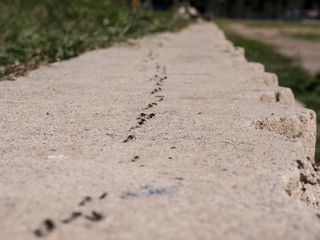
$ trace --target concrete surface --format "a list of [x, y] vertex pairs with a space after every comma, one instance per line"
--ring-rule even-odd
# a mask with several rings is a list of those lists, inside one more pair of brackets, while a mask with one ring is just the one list
[[133, 46], [121, 46], [87, 53], [77, 58], [34, 71], [27, 77], [0, 83], [0, 139], [0, 240], [51, 239], [71, 240], [107, 239], [320, 239], [319, 181], [317, 170], [313, 165], [316, 123], [314, 111], [293, 106], [294, 100], [291, 89], [277, 87], [277, 77], [273, 74], [264, 72], [262, 64], [249, 63], [245, 60], [242, 49], [234, 48], [214, 24], [204, 23], [192, 26], [177, 34], [164, 33], [137, 41]]

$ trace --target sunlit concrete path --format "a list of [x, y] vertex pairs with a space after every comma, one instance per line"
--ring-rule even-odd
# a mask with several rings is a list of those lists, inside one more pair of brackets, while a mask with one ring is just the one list
[[297, 58], [303, 67], [307, 70], [314, 75], [320, 72], [320, 42], [313, 42], [313, 41], [295, 38], [287, 34], [302, 33], [320, 34], [320, 29], [311, 29], [303, 28], [303, 24], [301, 28], [286, 28], [285, 30], [280, 28], [262, 28], [248, 27], [243, 24], [235, 23], [231, 25], [232, 29], [242, 36], [252, 38], [270, 44], [275, 45], [279, 51], [281, 53], [287, 56]]
[[291, 89], [277, 87], [277, 77], [270, 73], [265, 73], [262, 65], [245, 61], [243, 49], [234, 48], [214, 24], [204, 23], [194, 25], [177, 34], [166, 33], [148, 37], [135, 42], [129, 46], [119, 46], [87, 53], [79, 57], [31, 72], [29, 76], [10, 82], [0, 82], [0, 240], [46, 239], [76, 240], [125, 239], [320, 239], [319, 198], [318, 174], [313, 165], [315, 137], [315, 114], [311, 110], [295, 107]]

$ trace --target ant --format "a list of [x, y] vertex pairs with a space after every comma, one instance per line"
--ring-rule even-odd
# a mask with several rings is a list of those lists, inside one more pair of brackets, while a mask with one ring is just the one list
[[87, 203], [85, 202], [90, 202], [91, 201], [91, 197], [90, 196], [86, 196], [79, 204], [79, 206], [83, 206]]
[[140, 157], [138, 156], [136, 156], [130, 161], [135, 162], [138, 160], [139, 160]]
[[123, 143], [126, 143], [135, 139], [137, 138], [133, 135], [129, 135], [127, 138], [127, 139], [124, 140]]
[[66, 224], [69, 223], [82, 215], [82, 213], [80, 212], [72, 212], [72, 213], [69, 219], [66, 219], [62, 221], [62, 222]]
[[85, 216], [85, 218], [91, 221], [96, 221], [94, 222], [98, 221], [100, 221], [105, 217], [101, 214], [96, 212], [97, 211], [92, 211], [91, 216]]

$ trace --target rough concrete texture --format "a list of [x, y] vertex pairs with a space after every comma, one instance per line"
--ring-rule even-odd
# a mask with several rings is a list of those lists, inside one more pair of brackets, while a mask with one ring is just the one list
[[195, 24], [178, 34], [167, 33], [145, 38], [130, 46], [121, 46], [90, 52], [71, 60], [33, 71], [30, 75], [13, 82], [0, 82], [1, 123], [0, 194], [0, 240], [19, 240], [43, 238], [69, 240], [108, 239], [320, 239], [319, 180], [317, 170], [313, 165], [316, 123], [314, 111], [295, 107], [292, 92], [288, 89], [278, 87], [275, 74], [265, 73], [263, 65], [246, 62], [243, 49], [234, 48], [215, 24]]

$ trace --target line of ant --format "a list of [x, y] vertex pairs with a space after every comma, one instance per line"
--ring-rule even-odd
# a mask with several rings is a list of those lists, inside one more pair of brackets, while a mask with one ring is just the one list
[[[156, 67], [157, 74], [150, 78], [150, 81], [156, 81], [156, 87], [155, 89], [151, 91], [151, 96], [152, 95], [158, 92], [162, 91], [162, 87], [164, 86], [164, 82], [169, 78], [166, 75], [167, 71], [165, 66], [161, 67], [160, 64], [157, 64]], [[143, 125], [150, 119], [155, 117], [156, 113], [147, 114], [143, 112], [138, 115], [136, 119], [137, 121], [138, 119], [137, 125], [131, 127], [129, 131], [133, 130], [138, 129]], [[157, 102], [152, 102], [148, 104], [146, 108], [143, 108], [143, 110], [147, 110], [153, 108], [155, 105], [156, 107], [160, 101], [161, 103], [164, 99], [164, 96], [156, 96], [154, 97], [158, 99], [158, 103]], [[131, 134], [127, 137], [127, 138], [123, 140], [123, 143], [127, 143], [132, 141], [136, 139], [135, 135]], [[153, 54], [152, 50], [150, 50], [149, 57]], [[160, 72], [162, 75], [164, 76], [160, 76]]]
[[[82, 211], [74, 211], [69, 214], [69, 217], [60, 221], [63, 224], [68, 224], [76, 220], [77, 219], [82, 217], [87, 220], [92, 222], [96, 222], [100, 221], [104, 219], [104, 215], [103, 214], [98, 212], [98, 211], [93, 210], [90, 214], [85, 214], [84, 215]], [[46, 218], [42, 223], [39, 227], [39, 228], [35, 229], [33, 233], [36, 237], [41, 238], [46, 236], [54, 231], [58, 226], [57, 222], [49, 218]], [[78, 205], [80, 208], [83, 207], [89, 203], [93, 200], [90, 196], [87, 196], [83, 198]], [[103, 192], [97, 199], [102, 200], [106, 198], [108, 194], [107, 192]]]
[[[104, 215], [98, 211], [92, 210], [90, 214], [85, 214], [81, 211], [74, 211], [69, 214], [69, 217], [60, 221], [63, 224], [68, 224], [82, 217], [87, 220], [93, 222], [98, 222], [104, 219]], [[39, 238], [45, 237], [49, 234], [53, 232], [58, 226], [57, 222], [49, 218], [43, 220], [41, 224], [38, 228], [33, 231], [34, 235]], [[156, 66], [156, 70], [158, 73], [162, 70], [163, 77], [161, 77], [156, 73], [153, 78], [150, 78], [150, 81], [156, 80], [156, 88], [151, 92], [151, 96], [157, 92], [162, 91], [162, 87], [164, 86], [164, 82], [167, 78], [166, 73], [166, 66], [161, 67], [158, 63]], [[133, 127], [128, 131], [140, 128], [141, 125], [144, 125], [147, 120], [154, 118], [157, 114], [153, 113], [148, 114], [141, 112], [137, 118], [138, 122], [136, 126]], [[89, 196], [85, 196], [79, 204], [79, 207], [83, 207], [90, 203], [93, 199]], [[129, 135], [123, 142], [124, 143], [135, 140], [137, 138], [133, 135]], [[148, 104], [144, 110], [147, 110], [159, 104], [157, 102], [153, 102]], [[109, 193], [105, 192], [97, 199], [102, 200], [106, 198]], [[158, 102], [162, 102], [164, 100], [164, 96], [155, 96], [158, 100]], [[131, 161], [134, 162], [138, 161], [141, 158], [138, 156], [134, 156]], [[152, 50], [150, 50], [148, 57], [153, 60], [154, 58]]]

